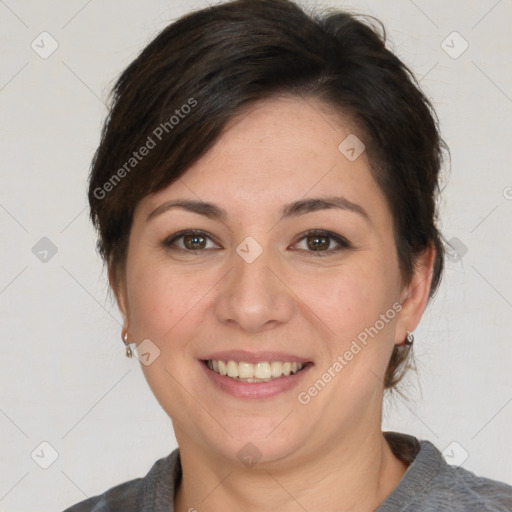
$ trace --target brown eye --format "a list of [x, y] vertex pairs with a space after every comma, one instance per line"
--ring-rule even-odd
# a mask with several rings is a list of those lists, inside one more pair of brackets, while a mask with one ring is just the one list
[[311, 235], [305, 238], [308, 240], [307, 244], [309, 249], [316, 250], [327, 250], [330, 245], [330, 237], [325, 235]]
[[211, 238], [203, 232], [199, 231], [192, 231], [188, 230], [177, 233], [166, 239], [163, 243], [164, 247], [174, 250], [185, 252], [198, 252], [213, 248], [207, 246], [209, 241], [213, 242]]
[[192, 250], [199, 249], [204, 249], [205, 247], [205, 243], [206, 239], [204, 236], [200, 235], [186, 235], [181, 238], [183, 238], [184, 246], [188, 249]]
[[[320, 230], [314, 230], [304, 234], [299, 240], [299, 242], [306, 241], [306, 248], [300, 248], [300, 250], [305, 252], [310, 253], [314, 256], [327, 256], [337, 252], [352, 248], [351, 244], [344, 238], [334, 233]], [[333, 240], [338, 247], [331, 248]]]

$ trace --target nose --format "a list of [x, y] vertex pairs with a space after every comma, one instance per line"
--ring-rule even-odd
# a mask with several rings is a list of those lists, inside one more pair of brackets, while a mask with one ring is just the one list
[[234, 251], [232, 258], [233, 264], [232, 269], [221, 283], [216, 306], [217, 319], [224, 324], [231, 324], [246, 332], [258, 333], [288, 322], [292, 316], [295, 308], [294, 296], [292, 290], [287, 286], [283, 268], [276, 259], [272, 257], [272, 251], [265, 249], [254, 261]]

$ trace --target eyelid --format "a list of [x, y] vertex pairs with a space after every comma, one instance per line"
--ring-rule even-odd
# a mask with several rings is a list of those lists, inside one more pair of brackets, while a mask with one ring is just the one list
[[[166, 248], [173, 249], [172, 245], [177, 241], [188, 235], [195, 235], [202, 236], [213, 241], [216, 245], [220, 245], [213, 236], [206, 231], [202, 230], [190, 229], [184, 229], [169, 236], [165, 238], [162, 243]], [[199, 253], [206, 250], [211, 250], [209, 249], [202, 249], [195, 251], [180, 248], [176, 248], [176, 250], [190, 253], [197, 252]]]
[[305, 232], [298, 236], [296, 240], [293, 245], [295, 245], [300, 242], [309, 237], [314, 236], [324, 236], [333, 240], [338, 244], [338, 247], [331, 249], [323, 251], [314, 251], [300, 250], [315, 256], [319, 256], [319, 257], [332, 255], [331, 254], [340, 252], [343, 250], [351, 249], [353, 247], [351, 243], [344, 237], [336, 233], [329, 231], [321, 229], [313, 229]]
[[[336, 233], [321, 229], [311, 229], [300, 234], [292, 245], [295, 245], [307, 238], [315, 235], [328, 237], [339, 245], [336, 248], [323, 251], [310, 251], [302, 249], [298, 250], [307, 253], [313, 256], [328, 256], [328, 255], [352, 248], [352, 244], [344, 237]], [[218, 245], [220, 245], [213, 236], [206, 231], [194, 229], [186, 229], [175, 233], [164, 239], [162, 243], [166, 248], [182, 252], [191, 253], [201, 253], [212, 249], [205, 249], [191, 250], [172, 247], [177, 241], [188, 235], [194, 235], [203, 236]]]

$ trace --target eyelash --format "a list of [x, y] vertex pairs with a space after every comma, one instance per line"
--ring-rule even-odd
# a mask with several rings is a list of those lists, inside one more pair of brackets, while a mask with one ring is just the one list
[[[294, 245], [312, 236], [322, 236], [327, 237], [335, 241], [340, 246], [336, 248], [323, 251], [301, 250], [300, 251], [311, 253], [312, 256], [317, 257], [325, 257], [343, 250], [351, 249], [352, 245], [343, 237], [332, 232], [315, 229], [303, 233]], [[216, 243], [210, 235], [203, 231], [195, 230], [185, 230], [174, 234], [164, 240], [161, 244], [167, 249], [180, 252], [191, 253], [201, 253], [210, 249], [191, 250], [173, 247], [173, 244], [178, 240], [188, 235], [194, 235], [203, 236]]]

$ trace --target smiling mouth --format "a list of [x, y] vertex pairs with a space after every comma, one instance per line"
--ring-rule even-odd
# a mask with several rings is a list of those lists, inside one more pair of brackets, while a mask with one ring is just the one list
[[263, 382], [267, 382], [284, 377], [289, 377], [295, 375], [302, 370], [311, 363], [285, 362], [278, 361], [266, 362], [259, 362], [255, 364], [241, 361], [239, 362], [231, 360], [226, 361], [220, 360], [203, 360], [202, 362], [212, 371], [220, 375], [225, 376], [237, 381], [254, 383]]

